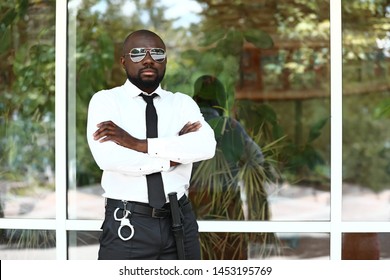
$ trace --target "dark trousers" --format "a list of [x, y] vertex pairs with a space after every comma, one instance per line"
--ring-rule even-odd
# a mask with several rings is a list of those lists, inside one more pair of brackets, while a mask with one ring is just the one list
[[[133, 213], [129, 216], [131, 224], [134, 226], [134, 235], [130, 240], [124, 241], [118, 236], [118, 229], [121, 222], [114, 220], [114, 212], [116, 208], [106, 204], [105, 213], [105, 219], [101, 227], [103, 231], [100, 238], [100, 246], [98, 260], [173, 260], [178, 258], [175, 239], [172, 230], [172, 220], [170, 216], [163, 218], [156, 218], [141, 214]], [[190, 260], [200, 260], [200, 249], [198, 227], [196, 219], [189, 201], [181, 208], [184, 233], [185, 259]], [[129, 236], [128, 232], [123, 232], [123, 236]]]

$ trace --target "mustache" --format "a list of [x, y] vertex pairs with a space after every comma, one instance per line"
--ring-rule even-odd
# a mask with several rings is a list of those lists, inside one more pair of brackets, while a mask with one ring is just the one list
[[154, 72], [158, 72], [157, 69], [149, 65], [146, 66], [138, 71], [140, 72], [138, 73], [142, 73], [144, 71], [149, 70], [153, 70]]

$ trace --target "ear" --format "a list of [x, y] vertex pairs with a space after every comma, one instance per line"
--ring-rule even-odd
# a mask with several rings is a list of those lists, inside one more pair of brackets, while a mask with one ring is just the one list
[[120, 64], [121, 63], [123, 68], [125, 69], [126, 68], [125, 65], [125, 57], [121, 56], [120, 60]]

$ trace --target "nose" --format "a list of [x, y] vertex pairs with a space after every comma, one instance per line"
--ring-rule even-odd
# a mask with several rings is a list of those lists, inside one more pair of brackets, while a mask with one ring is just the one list
[[147, 50], [146, 55], [143, 60], [142, 59], [143, 64], [154, 64], [154, 61], [150, 54], [150, 52], [151, 51]]

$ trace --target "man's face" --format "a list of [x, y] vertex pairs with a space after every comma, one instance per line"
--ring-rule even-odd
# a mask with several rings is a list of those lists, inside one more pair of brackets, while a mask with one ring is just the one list
[[163, 80], [165, 73], [167, 58], [162, 62], [158, 62], [154, 60], [151, 56], [149, 50], [146, 54], [145, 58], [138, 62], [133, 62], [128, 54], [133, 48], [144, 48], [148, 49], [155, 48], [160, 48], [165, 50], [165, 46], [163, 42], [157, 37], [149, 35], [141, 34], [134, 34], [127, 42], [125, 45], [125, 51], [124, 55], [121, 59], [121, 62], [129, 80], [131, 82], [143, 91], [148, 93], [152, 93], [159, 85], [162, 80]]

